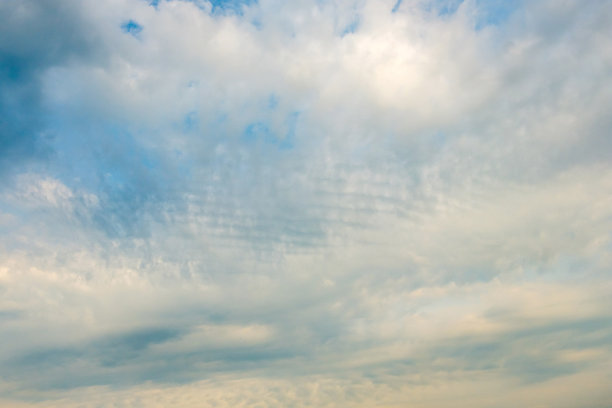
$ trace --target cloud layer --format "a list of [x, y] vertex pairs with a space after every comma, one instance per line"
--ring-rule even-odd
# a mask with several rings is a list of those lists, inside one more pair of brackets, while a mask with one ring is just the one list
[[529, 406], [604, 407], [611, 398], [612, 316], [612, 167], [611, 2], [603, 1], [482, 2], [478, 1], [185, 1], [181, 0], [43, 1], [0, 2], [0, 363], [0, 406], [359, 407]]

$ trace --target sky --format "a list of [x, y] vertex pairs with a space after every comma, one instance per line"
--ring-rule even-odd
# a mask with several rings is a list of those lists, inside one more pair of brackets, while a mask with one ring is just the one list
[[612, 400], [612, 74], [612, 1], [604, 0], [191, 0], [6, 0], [0, 2], [0, 407], [155, 407], [280, 408], [609, 407]]

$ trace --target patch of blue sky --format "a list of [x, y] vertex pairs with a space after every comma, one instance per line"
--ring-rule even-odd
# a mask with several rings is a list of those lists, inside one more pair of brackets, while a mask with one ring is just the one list
[[262, 143], [271, 146], [275, 146], [280, 150], [292, 150], [295, 146], [296, 128], [299, 116], [299, 112], [293, 112], [287, 116], [285, 120], [287, 131], [283, 136], [280, 136], [271, 129], [267, 123], [261, 121], [252, 123], [247, 125], [242, 135], [242, 141], [247, 144], [252, 145]]
[[277, 139], [276, 137], [269, 128], [267, 124], [263, 122], [255, 122], [248, 125], [245, 129], [242, 136], [242, 141], [248, 144], [253, 144], [262, 141], [268, 144], [275, 144]]
[[[487, 26], [503, 24], [522, 4], [522, 0], [476, 0], [475, 3], [476, 8], [476, 18], [474, 28], [480, 30]], [[441, 17], [450, 16], [454, 15], [465, 1], [463, 0], [433, 0], [424, 4], [425, 11], [434, 13]], [[395, 7], [399, 7], [400, 0], [399, 0]]]
[[[83, 133], [83, 129], [66, 126], [60, 121], [54, 123], [54, 132], [57, 136], [52, 145], [56, 159], [48, 172], [70, 188], [91, 192], [101, 200], [102, 205], [93, 215], [94, 224], [112, 237], [142, 233], [138, 219], [151, 200], [157, 202], [166, 200], [174, 187], [184, 179], [188, 171], [168, 166], [169, 161], [165, 152], [143, 146], [133, 134], [121, 126], [107, 124], [99, 127], [99, 131]], [[177, 171], [182, 178], [177, 179]]]
[[282, 150], [289, 150], [295, 148], [296, 129], [300, 113], [301, 112], [293, 112], [286, 118], [287, 129], [288, 127], [287, 133], [280, 143], [278, 147]]
[[462, 0], [437, 0], [435, 6], [438, 15], [441, 16], [453, 15], [457, 11], [459, 7], [464, 1]]
[[89, 138], [83, 138], [81, 129], [68, 123], [67, 118], [63, 118], [60, 114], [46, 119], [47, 131], [53, 136], [50, 144], [50, 148], [53, 152], [55, 167], [48, 164], [46, 169], [47, 173], [60, 180], [69, 187], [79, 186], [88, 190], [94, 190], [97, 185], [97, 179], [93, 170], [96, 167], [91, 165], [96, 161], [94, 155], [91, 149], [91, 142]]
[[268, 108], [272, 110], [277, 108], [279, 103], [279, 97], [275, 94], [270, 94], [269, 98], [268, 99]]
[[252, 19], [250, 22], [258, 31], [262, 29], [263, 28], [263, 24], [261, 20], [256, 18], [257, 19]]
[[136, 36], [143, 30], [143, 26], [131, 19], [121, 25], [121, 28], [123, 32]]
[[216, 15], [221, 15], [228, 14], [243, 15], [243, 9], [245, 6], [249, 6], [253, 4], [257, 4], [257, 0], [209, 0], [212, 6], [211, 14]]
[[186, 115], [185, 116], [183, 120], [182, 127], [183, 132], [188, 132], [193, 131], [199, 129], [199, 118], [197, 112], [193, 111], [191, 112], [190, 112]]
[[190, 180], [192, 176], [192, 172], [196, 165], [193, 159], [185, 152], [178, 149], [173, 149], [172, 152], [171, 159], [175, 163], [177, 175], [181, 177], [184, 181]]
[[522, 0], [478, 0], [476, 2], [478, 11], [477, 20], [474, 29], [479, 30], [487, 26], [494, 25], [500, 25], [507, 21], [510, 16], [518, 9], [522, 6]]
[[144, 196], [148, 195], [159, 187], [159, 183], [163, 183], [163, 177], [159, 174], [161, 169], [160, 159], [151, 151], [138, 144], [132, 135], [125, 131], [117, 130], [113, 136], [110, 143], [106, 142], [100, 146], [101, 155], [97, 164], [98, 168], [93, 170], [105, 175], [105, 188], [111, 191], [116, 191], [128, 189]]
[[451, 16], [455, 14], [459, 8], [464, 2], [464, 0], [430, 0], [430, 1], [423, 3], [422, 7], [427, 13], [431, 13], [441, 17]]
[[341, 33], [341, 37], [354, 33], [358, 30], [360, 24], [360, 20], [359, 17], [355, 17], [343, 30]]
[[396, 13], [399, 9], [402, 3], [402, 0], [397, 0], [393, 7], [391, 11], [392, 13]]

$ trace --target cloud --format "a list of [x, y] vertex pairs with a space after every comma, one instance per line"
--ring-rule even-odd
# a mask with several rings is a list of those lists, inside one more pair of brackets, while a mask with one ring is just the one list
[[69, 60], [85, 60], [95, 58], [96, 54], [104, 52], [101, 45], [84, 26], [81, 16], [81, 9], [63, 0], [52, 6], [39, 1], [25, 1], [18, 5], [6, 4], [0, 6], [0, 15], [3, 21], [3, 38], [0, 43], [0, 64], [1, 68], [0, 107], [3, 117], [0, 138], [1, 148], [0, 155], [0, 171], [5, 173], [17, 166], [22, 171], [27, 158], [44, 157], [50, 154], [49, 139], [53, 137], [44, 126], [42, 100], [40, 81], [46, 70], [57, 64], [62, 64]]
[[0, 406], [334, 406], [505, 406], [505, 401], [558, 406], [602, 406], [609, 399], [610, 323], [610, 248], [612, 224], [610, 143], [609, 24], [612, 9], [607, 3], [436, 1], [237, 2], [112, 0], [49, 4], [37, 1], [0, 5], [4, 35], [0, 41], [2, 144], [0, 148], [0, 360]]

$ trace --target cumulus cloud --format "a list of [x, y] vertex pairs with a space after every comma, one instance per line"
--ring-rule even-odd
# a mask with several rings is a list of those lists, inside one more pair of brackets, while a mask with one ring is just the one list
[[529, 2], [339, 0], [332, 2], [134, 0], [45, 2], [30, 0], [0, 4], [0, 124], [0, 395], [0, 406], [355, 406], [507, 406], [506, 401], [559, 406], [603, 406], [610, 398], [611, 283], [612, 177], [610, 123], [612, 49], [609, 44], [612, 8], [608, 2], [549, 1]]

